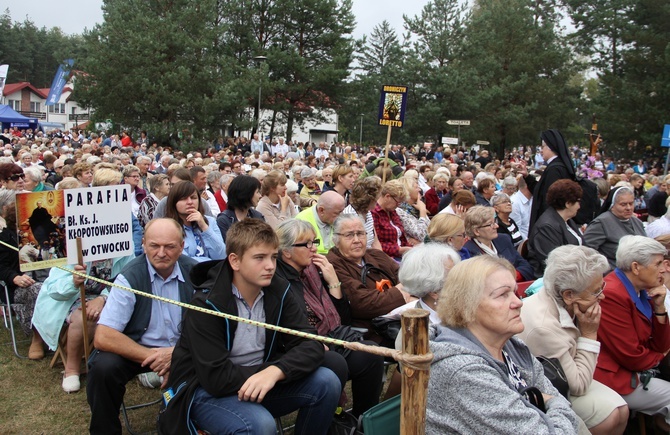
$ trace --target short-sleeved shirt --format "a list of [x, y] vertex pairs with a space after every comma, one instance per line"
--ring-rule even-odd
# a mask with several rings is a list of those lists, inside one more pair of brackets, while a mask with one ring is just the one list
[[[151, 308], [151, 318], [146, 331], [137, 343], [147, 347], [168, 347], [175, 346], [180, 334], [180, 324], [182, 316], [181, 308], [173, 304], [156, 301], [152, 301]], [[120, 332], [124, 331], [133, 313], [136, 299], [135, 294], [113, 286], [99, 320], [98, 324], [112, 328]], [[180, 267], [176, 264], [170, 276], [165, 280], [159, 275], [147, 259], [147, 264], [152, 285], [152, 294], [179, 301], [179, 281], [184, 282]], [[120, 274], [116, 278], [115, 283], [127, 287], [131, 287], [124, 275]]]

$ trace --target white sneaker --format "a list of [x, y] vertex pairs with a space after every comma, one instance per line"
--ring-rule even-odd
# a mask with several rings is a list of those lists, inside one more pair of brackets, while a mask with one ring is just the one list
[[80, 391], [80, 382], [79, 375], [72, 375], [63, 378], [62, 385], [63, 390], [67, 393], [72, 393]]
[[156, 372], [150, 371], [151, 372], [142, 373], [137, 376], [139, 383], [143, 386], [149, 388], [155, 389], [160, 387], [163, 381], [163, 377], [158, 376]]

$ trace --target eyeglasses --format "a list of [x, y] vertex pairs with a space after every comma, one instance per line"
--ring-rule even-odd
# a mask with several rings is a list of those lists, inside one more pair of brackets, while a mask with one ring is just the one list
[[358, 232], [340, 233], [335, 233], [338, 235], [349, 241], [353, 240], [354, 238], [363, 239], [367, 236], [366, 232], [362, 231], [356, 231]]
[[320, 239], [315, 239], [303, 243], [293, 244], [292, 247], [305, 247], [309, 249], [311, 249], [314, 245], [319, 246], [320, 244]]
[[18, 181], [20, 177], [20, 179], [24, 179], [25, 178], [25, 174], [23, 173], [19, 174], [13, 174], [7, 178], [10, 180], [14, 182]]
[[599, 291], [596, 293], [591, 293], [592, 296], [596, 299], [603, 293], [606, 287], [606, 282], [603, 281], [600, 291]]
[[457, 237], [461, 237], [463, 238], [467, 237], [467, 234], [466, 233], [462, 233], [460, 234], [456, 234], [451, 237], [455, 237], [453, 238]]
[[129, 175], [131, 176], [127, 176], [127, 178], [140, 178], [140, 175]]
[[482, 225], [478, 227], [479, 229], [489, 227], [493, 229], [498, 227], [498, 224], [494, 221], [488, 224]]

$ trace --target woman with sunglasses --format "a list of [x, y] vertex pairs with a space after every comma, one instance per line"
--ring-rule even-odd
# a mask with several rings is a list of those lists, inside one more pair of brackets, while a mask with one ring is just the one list
[[516, 278], [517, 282], [529, 281], [534, 279], [534, 274], [532, 266], [522, 257], [514, 246], [509, 236], [497, 232], [498, 225], [495, 220], [495, 210], [491, 207], [482, 206], [478, 205], [473, 207], [466, 212], [465, 217], [465, 230], [470, 240], [465, 243], [465, 247], [470, 252], [471, 256], [486, 255], [505, 258], [512, 264], [516, 270]]
[[[290, 219], [279, 224], [276, 230], [279, 240], [279, 256], [277, 260], [276, 275], [285, 279], [290, 283], [293, 295], [299, 298], [305, 308], [305, 314], [309, 322], [317, 331], [319, 335], [328, 336], [342, 329], [342, 325], [348, 325], [351, 321], [351, 309], [347, 298], [342, 289], [342, 285], [335, 270], [326, 257], [317, 253], [317, 248], [320, 242], [316, 237], [313, 227], [307, 222], [294, 219]], [[324, 365], [337, 374], [341, 381], [343, 389], [348, 379], [352, 379], [353, 409], [352, 413], [357, 417], [370, 408], [378, 403], [382, 386], [383, 368], [383, 357], [361, 352], [353, 352], [340, 347], [333, 347], [325, 355]]]
[[569, 399], [576, 414], [582, 418], [592, 434], [622, 434], [626, 426], [629, 412], [625, 401], [615, 391], [593, 379], [601, 347], [597, 340], [601, 314], [600, 302], [605, 298], [603, 275], [609, 268], [606, 258], [591, 248], [572, 245], [558, 246], [549, 254], [543, 282], [544, 286], [539, 292], [525, 299], [521, 311], [521, 318], [525, 327], [519, 336], [526, 344], [533, 354], [558, 359], [565, 373], [569, 391]]
[[0, 166], [0, 186], [7, 189], [14, 190], [19, 192], [25, 190], [25, 175], [21, 167], [12, 163], [2, 163]]

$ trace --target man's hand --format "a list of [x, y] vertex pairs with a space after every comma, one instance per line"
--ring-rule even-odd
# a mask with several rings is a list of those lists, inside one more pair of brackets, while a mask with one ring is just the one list
[[241, 401], [248, 401], [260, 403], [268, 392], [273, 388], [278, 381], [285, 379], [284, 373], [276, 366], [270, 366], [265, 369], [249, 377], [238, 392], [238, 399]]
[[150, 366], [151, 370], [155, 372], [160, 376], [164, 376], [169, 372], [172, 358], [172, 353], [175, 347], [170, 347], [168, 348], [155, 348], [151, 349], [151, 354], [141, 363], [142, 367]]

